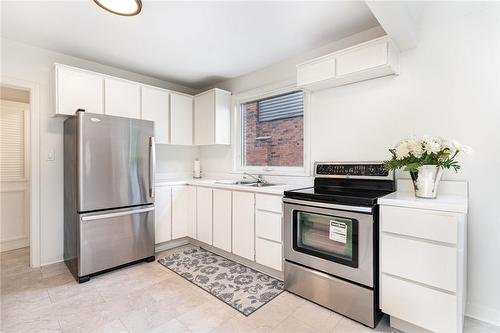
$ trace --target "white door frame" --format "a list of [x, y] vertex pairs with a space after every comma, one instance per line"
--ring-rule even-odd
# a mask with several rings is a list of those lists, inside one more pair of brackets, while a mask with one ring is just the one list
[[40, 107], [39, 84], [33, 82], [2, 76], [0, 78], [0, 84], [7, 87], [29, 91], [30, 101], [29, 106], [30, 128], [30, 175], [29, 179], [30, 203], [29, 214], [30, 236], [30, 267], [39, 267], [41, 263], [40, 221], [40, 180], [39, 176], [40, 172], [40, 149], [39, 142], [40, 138], [39, 117]]

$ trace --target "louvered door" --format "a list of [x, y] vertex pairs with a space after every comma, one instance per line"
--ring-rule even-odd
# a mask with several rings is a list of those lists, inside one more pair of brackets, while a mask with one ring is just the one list
[[29, 107], [27, 104], [1, 100], [0, 121], [0, 226], [0, 251], [5, 251], [28, 246], [29, 244], [28, 203], [29, 198], [28, 191], [28, 183], [29, 167], [28, 160], [29, 148], [28, 141], [29, 133], [28, 118]]

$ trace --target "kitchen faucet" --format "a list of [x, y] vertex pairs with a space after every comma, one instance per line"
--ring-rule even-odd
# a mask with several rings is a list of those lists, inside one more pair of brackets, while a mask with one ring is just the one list
[[262, 175], [258, 175], [256, 176], [250, 174], [246, 172], [245, 172], [242, 174], [249, 176], [257, 181], [257, 183], [267, 183], [267, 181], [262, 178]]

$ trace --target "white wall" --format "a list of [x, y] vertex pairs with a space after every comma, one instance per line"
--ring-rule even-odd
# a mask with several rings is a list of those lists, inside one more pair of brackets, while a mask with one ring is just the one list
[[[53, 108], [50, 99], [50, 72], [54, 62], [66, 64], [165, 88], [187, 93], [194, 93], [196, 90], [115, 68], [35, 47], [2, 38], [1, 43], [1, 76], [31, 82], [39, 85], [40, 105], [40, 182], [41, 210], [40, 214], [41, 226], [41, 261], [42, 265], [62, 260], [63, 254], [63, 126], [64, 117], [52, 118]], [[187, 147], [167, 147], [158, 145], [158, 172], [174, 176], [177, 171], [182, 178], [186, 172], [185, 168], [192, 165], [192, 161], [197, 154], [197, 148]], [[45, 157], [49, 149], [53, 149], [55, 153], [55, 161], [46, 161]]]
[[[422, 15], [422, 24], [418, 48], [401, 53], [401, 75], [397, 77], [388, 77], [321, 91], [312, 95], [310, 108], [311, 128], [311, 160], [383, 160], [389, 157], [387, 149], [395, 144], [399, 138], [412, 135], [428, 134], [455, 138], [475, 148], [475, 155], [461, 158], [463, 167], [457, 175], [450, 171], [445, 172], [445, 179], [462, 179], [470, 181], [470, 194], [468, 279], [468, 303], [466, 311], [470, 316], [500, 324], [500, 175], [497, 171], [500, 160], [500, 92], [499, 88], [500, 66], [500, 13], [499, 5], [495, 3], [464, 6], [459, 3], [429, 3]], [[236, 93], [268, 85], [295, 77], [295, 67], [288, 61], [239, 78], [222, 82], [218, 86]], [[228, 171], [231, 167], [231, 153], [227, 147], [200, 148], [201, 164], [212, 172]], [[300, 62], [302, 57], [293, 58], [293, 64]]]

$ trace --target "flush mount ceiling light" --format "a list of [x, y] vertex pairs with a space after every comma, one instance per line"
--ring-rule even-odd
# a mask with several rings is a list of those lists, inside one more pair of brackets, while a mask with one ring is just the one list
[[142, 4], [141, 0], [94, 0], [95, 3], [102, 8], [112, 13], [123, 16], [132, 16], [136, 15], [140, 13], [142, 9]]

